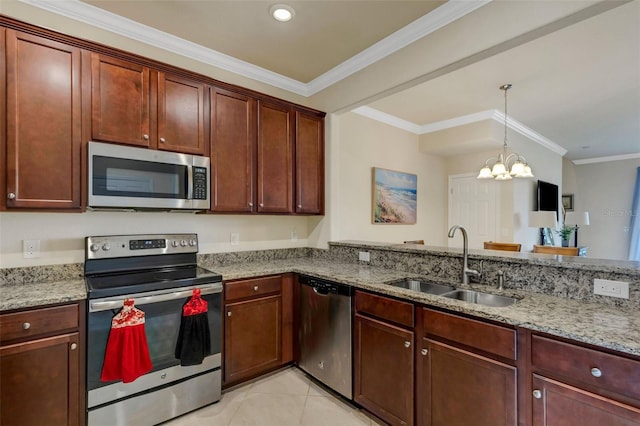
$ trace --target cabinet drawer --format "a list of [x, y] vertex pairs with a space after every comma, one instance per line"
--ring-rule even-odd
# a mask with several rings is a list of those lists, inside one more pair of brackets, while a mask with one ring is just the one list
[[7, 341], [17, 339], [29, 338], [35, 336], [47, 334], [59, 331], [67, 331], [78, 328], [78, 304], [68, 305], [37, 309], [26, 311], [0, 315], [0, 341]]
[[355, 297], [355, 303], [356, 311], [360, 313], [364, 313], [386, 320], [412, 328], [414, 325], [414, 305], [411, 303], [404, 302], [389, 298], [367, 293], [357, 291]]
[[590, 385], [635, 399], [640, 401], [640, 362], [622, 357], [534, 335], [532, 339], [532, 363], [534, 371], [544, 370], [548, 373], [554, 373], [562, 377]]
[[281, 276], [272, 276], [274, 277], [259, 278], [225, 283], [225, 301], [232, 301], [270, 294], [281, 292]]
[[424, 309], [423, 323], [424, 329], [426, 334], [439, 337], [506, 358], [516, 360], [516, 331], [508, 328], [475, 320], [465, 318], [428, 309]]

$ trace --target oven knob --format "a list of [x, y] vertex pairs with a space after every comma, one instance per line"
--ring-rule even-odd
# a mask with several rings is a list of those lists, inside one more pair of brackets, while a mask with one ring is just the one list
[[111, 249], [111, 245], [109, 243], [105, 243], [104, 245], [103, 243], [102, 249], [105, 251], [109, 251]]
[[90, 250], [93, 252], [97, 252], [100, 248], [99, 244], [93, 243], [92, 245], [91, 243]]
[[181, 246], [184, 247], [187, 245], [187, 241], [185, 240], [181, 240], [180, 243]]
[[177, 247], [179, 243], [178, 242], [177, 240], [173, 240], [171, 243], [172, 247]]
[[191, 239], [189, 242], [189, 245], [192, 246], [196, 246], [196, 241], [195, 239]]

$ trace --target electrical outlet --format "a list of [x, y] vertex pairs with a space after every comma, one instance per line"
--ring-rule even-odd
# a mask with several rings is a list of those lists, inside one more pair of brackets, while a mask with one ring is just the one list
[[23, 240], [23, 258], [36, 258], [40, 257], [40, 240]]
[[369, 262], [370, 260], [370, 253], [368, 252], [359, 252], [359, 259], [360, 261]]
[[291, 233], [290, 238], [292, 242], [297, 242], [298, 240], [298, 235], [296, 230], [295, 229], [291, 231]]
[[629, 286], [628, 282], [617, 281], [604, 279], [594, 279], [594, 294], [620, 298], [627, 299], [629, 298]]
[[230, 234], [230, 244], [233, 245], [239, 245], [239, 233], [235, 233], [233, 232], [231, 233]]

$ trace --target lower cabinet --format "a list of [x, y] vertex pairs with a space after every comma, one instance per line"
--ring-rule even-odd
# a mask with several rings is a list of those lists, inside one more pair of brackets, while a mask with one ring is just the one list
[[10, 313], [0, 315], [0, 336], [2, 340], [0, 347], [0, 425], [4, 426], [17, 425], [21, 426], [36, 425], [81, 425], [85, 423], [84, 414], [83, 357], [80, 327], [82, 314], [78, 304], [68, 305]]
[[292, 327], [291, 320], [292, 300], [290, 288], [292, 280], [290, 276], [279, 276], [273, 276], [225, 283], [224, 354], [223, 366], [224, 372], [224, 385], [228, 386], [259, 375], [292, 361]]
[[[414, 356], [413, 305], [405, 302], [361, 292], [356, 292], [356, 307], [354, 340], [354, 400], [359, 404], [383, 420], [393, 425], [413, 425], [414, 377]], [[403, 325], [402, 317], [408, 319]]]

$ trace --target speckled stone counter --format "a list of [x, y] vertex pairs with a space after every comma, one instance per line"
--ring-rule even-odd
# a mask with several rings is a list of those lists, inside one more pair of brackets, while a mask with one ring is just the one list
[[10, 310], [19, 309], [84, 300], [87, 296], [86, 288], [84, 279], [79, 279], [67, 279], [60, 281], [47, 282], [13, 283], [9, 284], [4, 282], [0, 285], [0, 312]]
[[[500, 292], [490, 286], [472, 285], [473, 289], [522, 299], [512, 306], [499, 308], [482, 306], [396, 287], [388, 284], [407, 278], [430, 278], [424, 276], [400, 271], [395, 269], [383, 268], [311, 258], [291, 259], [209, 266], [228, 280], [291, 272], [300, 273], [337, 281], [360, 288], [429, 305], [542, 332], [631, 354], [640, 356], [640, 316], [635, 309], [624, 308], [568, 299], [519, 290], [508, 290]], [[460, 284], [449, 282], [459, 288], [464, 288]]]

